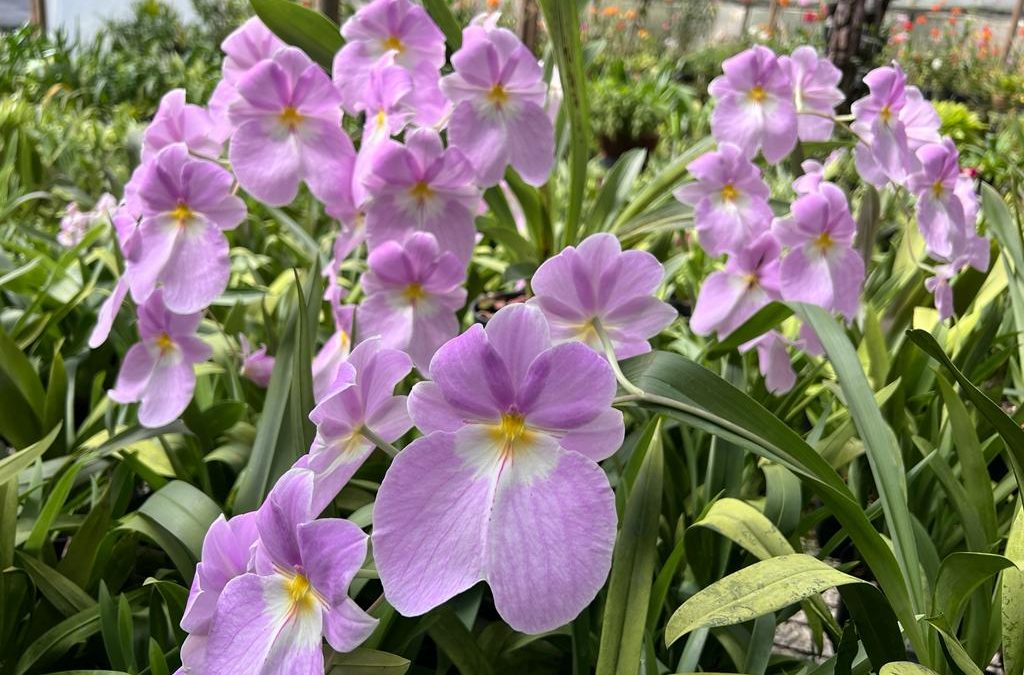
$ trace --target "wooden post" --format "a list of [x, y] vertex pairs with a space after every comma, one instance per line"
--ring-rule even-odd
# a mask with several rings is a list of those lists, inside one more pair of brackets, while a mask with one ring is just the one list
[[539, 22], [539, 9], [536, 0], [522, 0], [520, 10], [520, 39], [532, 53], [536, 53], [536, 49], [538, 40]]
[[1018, 25], [1021, 19], [1022, 9], [1024, 9], [1024, 0], [1017, 0], [1012, 13], [1010, 23], [1002, 52], [1002, 61], [1005, 66], [1009, 61], [1011, 51], [1018, 29]]
[[769, 36], [774, 36], [778, 20], [778, 16], [780, 9], [780, 5], [779, 0], [771, 0], [769, 7], [769, 11], [767, 23], [767, 31]]
[[45, 31], [47, 27], [46, 23], [46, 9], [45, 0], [32, 0], [31, 5], [31, 10], [30, 21], [34, 24], [38, 26], [41, 30]]

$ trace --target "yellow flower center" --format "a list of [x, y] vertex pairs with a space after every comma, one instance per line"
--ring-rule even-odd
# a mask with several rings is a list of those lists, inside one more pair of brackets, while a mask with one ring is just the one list
[[303, 115], [295, 108], [291, 106], [286, 106], [279, 115], [279, 119], [282, 124], [294, 131], [299, 126], [303, 120]]
[[945, 191], [945, 188], [942, 181], [936, 181], [932, 187], [932, 191], [935, 198], [938, 199], [942, 197]]
[[752, 88], [749, 92], [748, 96], [750, 100], [756, 103], [761, 103], [765, 99], [767, 94], [763, 87], [757, 85]]
[[379, 129], [383, 128], [386, 122], [387, 115], [385, 109], [381, 108], [377, 113], [375, 117], [376, 126]]
[[532, 432], [527, 429], [524, 417], [516, 413], [506, 413], [501, 416], [499, 424], [491, 427], [491, 435], [494, 441], [503, 445], [506, 452], [511, 451], [516, 443], [520, 441], [528, 442], [532, 436]]
[[294, 608], [300, 610], [307, 610], [313, 608], [316, 599], [314, 591], [305, 575], [298, 573], [288, 580], [286, 587], [291, 599]]
[[891, 109], [887, 104], [879, 111], [879, 115], [883, 121], [888, 124], [892, 120], [893, 114]]
[[748, 289], [751, 289], [759, 285], [759, 279], [757, 273], [748, 273], [743, 277]]
[[162, 332], [156, 339], [156, 343], [161, 352], [162, 353], [166, 353], [174, 349], [174, 342], [166, 332]]
[[823, 251], [828, 251], [834, 245], [834, 241], [828, 232], [822, 232], [814, 241], [814, 245], [821, 249]]
[[727, 184], [721, 188], [720, 194], [723, 201], [733, 201], [739, 196], [739, 192], [733, 184]]
[[502, 85], [500, 83], [494, 85], [490, 90], [487, 95], [488, 100], [498, 107], [501, 107], [507, 103], [509, 98], [507, 93]]
[[432, 197], [434, 193], [430, 186], [424, 181], [419, 181], [410, 188], [409, 192], [412, 197], [422, 203]]
[[404, 51], [405, 47], [401, 40], [396, 36], [393, 35], [382, 41], [382, 45], [385, 50], [392, 50], [396, 51], [400, 54]]
[[179, 226], [184, 227], [191, 220], [195, 213], [183, 202], [179, 202], [175, 208], [170, 213], [171, 217], [177, 222]]
[[407, 286], [403, 292], [403, 296], [412, 303], [414, 303], [426, 296], [424, 289], [420, 283], [412, 283]]

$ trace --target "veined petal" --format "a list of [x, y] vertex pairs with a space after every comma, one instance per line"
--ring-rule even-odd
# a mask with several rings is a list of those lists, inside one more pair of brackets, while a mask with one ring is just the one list
[[456, 434], [436, 432], [410, 443], [395, 459], [382, 482], [374, 507], [374, 528], [372, 534], [374, 558], [387, 599], [403, 616], [421, 615], [484, 579], [484, 549], [491, 504], [498, 475], [496, 463], [493, 471], [481, 472], [456, 453]]
[[608, 576], [616, 531], [614, 496], [603, 471], [591, 460], [576, 453], [556, 450], [556, 464], [548, 476], [529, 482], [518, 481], [515, 472], [503, 473], [498, 485], [487, 541], [487, 575], [498, 611], [514, 630], [535, 634], [554, 629], [574, 619], [595, 597]]

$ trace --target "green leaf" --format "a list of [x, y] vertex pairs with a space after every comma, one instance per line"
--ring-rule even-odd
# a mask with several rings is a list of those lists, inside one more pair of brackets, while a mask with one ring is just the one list
[[30, 361], [6, 332], [0, 327], [0, 368], [14, 384], [20, 394], [29, 405], [37, 421], [41, 420], [45, 403], [45, 392], [41, 381]]
[[942, 622], [931, 619], [926, 619], [926, 622], [932, 626], [939, 634], [942, 641], [943, 648], [949, 662], [954, 665], [964, 675], [983, 675], [983, 671], [971, 659], [959, 640], [945, 629]]
[[920, 565], [907, 498], [907, 490], [901, 450], [895, 436], [882, 414], [855, 350], [838, 322], [822, 308], [810, 305], [799, 304], [794, 307], [797, 313], [816, 333], [836, 374], [858, 434], [863, 442], [893, 543], [893, 548], [909, 590], [912, 605], [917, 612], [924, 609], [924, 587], [919, 570]]
[[591, 134], [586, 79], [580, 33], [578, 3], [564, 0], [537, 0], [542, 11], [562, 84], [563, 96], [562, 112], [568, 119], [570, 132], [568, 205], [562, 245], [576, 245], [586, 184]]
[[692, 526], [710, 529], [731, 540], [761, 560], [793, 554], [795, 551], [788, 541], [762, 513], [745, 502], [734, 498], [724, 498], [715, 502], [701, 519], [695, 522]]
[[634, 400], [637, 405], [669, 415], [686, 423], [725, 438], [749, 450], [787, 467], [812, 488], [840, 523], [875, 576], [918, 653], [927, 653], [924, 637], [911, 604], [905, 581], [892, 551], [848, 489], [847, 485], [826, 460], [791, 428], [746, 394], [713, 373], [681, 355], [664, 352], [652, 352], [623, 361], [622, 367], [627, 378], [647, 393], [641, 397], [623, 397], [624, 401]]
[[55, 349], [51, 365], [42, 416], [43, 428], [52, 428], [63, 421], [67, 399], [68, 383], [67, 374], [63, 358], [58, 349]]
[[37, 459], [42, 456], [55, 440], [62, 425], [57, 425], [44, 438], [21, 450], [0, 460], [0, 485], [16, 479], [18, 474], [33, 463]]
[[960, 385], [965, 396], [972, 402], [979, 412], [996, 430], [1003, 439], [1007, 458], [1013, 470], [1019, 489], [1024, 489], [1024, 430], [997, 405], [976, 387], [960, 370], [956, 368], [931, 334], [919, 329], [912, 329], [906, 333], [911, 341], [946, 368], [954, 377]]
[[639, 148], [623, 153], [605, 176], [603, 184], [584, 221], [585, 233], [600, 232], [608, 230], [613, 220], [618, 214], [633, 192], [634, 186], [644, 166], [647, 156], [646, 150]]
[[610, 227], [611, 232], [616, 232], [627, 225], [630, 221], [643, 213], [646, 209], [662, 200], [671, 199], [671, 189], [681, 182], [686, 175], [688, 165], [699, 156], [713, 147], [713, 140], [710, 136], [702, 139], [691, 146], [647, 183], [623, 209]]
[[73, 462], [54, 484], [41, 511], [36, 518], [31, 531], [24, 545], [25, 550], [31, 554], [35, 554], [42, 550], [45, 543], [51, 527], [62, 510], [79, 472], [85, 466], [80, 462]]
[[320, 303], [319, 266], [308, 272], [306, 289], [295, 286], [298, 301], [295, 308], [290, 314], [275, 356], [275, 360], [249, 462], [240, 478], [234, 505], [234, 512], [246, 512], [257, 509], [273, 483], [310, 445], [304, 434], [311, 433], [307, 416], [312, 407], [311, 375], [312, 343], [315, 333], [313, 329]]
[[972, 592], [987, 579], [1005, 569], [1014, 566], [1013, 561], [999, 555], [975, 552], [953, 552], [943, 560], [939, 569], [933, 595], [933, 614], [941, 614], [951, 630], [955, 629], [962, 609]]
[[[649, 423], [641, 443], [646, 442], [646, 453], [638, 475], [629, 494], [621, 527], [616, 544], [604, 612], [596, 671], [597, 675], [614, 675], [635, 669], [641, 659], [649, 602], [657, 557], [658, 526], [661, 508], [664, 463], [661, 439], [661, 420], [656, 419]], [[638, 453], [643, 445], [633, 451]]]
[[699, 591], [684, 603], [670, 618], [666, 628], [665, 642], [668, 647], [684, 635], [698, 628], [727, 626], [741, 623], [784, 608], [831, 587], [849, 584], [862, 584], [866, 582], [839, 571], [813, 557], [803, 554], [792, 554], [761, 561], [738, 571]]
[[286, 43], [302, 49], [311, 59], [319, 64], [330, 74], [334, 57], [344, 44], [337, 25], [321, 13], [307, 8], [289, 0], [249, 0], [257, 15], [273, 33]]
[[991, 484], [986, 461], [975, 428], [966, 407], [951, 385], [941, 375], [937, 375], [936, 380], [946, 407], [953, 440], [953, 447], [959, 460], [963, 483], [970, 507], [975, 513], [983, 529], [981, 533], [986, 546], [979, 550], [991, 550], [988, 546], [995, 542], [997, 535], [996, 515]]
[[732, 352], [740, 346], [779, 326], [784, 321], [793, 315], [793, 310], [785, 304], [778, 302], [771, 302], [759, 310], [740, 326], [723, 340], [710, 346], [707, 351], [707, 358], [711, 359], [718, 358]]
[[159, 644], [151, 637], [148, 642], [148, 648], [147, 652], [150, 670], [151, 675], [170, 675], [169, 668], [162, 650]]
[[179, 543], [188, 554], [192, 561], [186, 569], [181, 569], [180, 561], [174, 561], [186, 582], [191, 582], [195, 563], [200, 559], [203, 541], [209, 527], [221, 514], [219, 507], [205, 494], [190, 484], [180, 481], [172, 481], [149, 497], [138, 509], [138, 514], [145, 517]]
[[357, 648], [351, 652], [332, 654], [327, 665], [326, 672], [330, 675], [402, 675], [407, 672], [411, 665], [409, 660], [395, 654], [364, 648]]
[[939, 675], [935, 671], [916, 663], [904, 661], [886, 663], [880, 670], [880, 675]]
[[[86, 640], [100, 630], [100, 617], [99, 606], [96, 605], [61, 622], [38, 637], [22, 652], [14, 669], [15, 675], [22, 675], [38, 663], [46, 663], [60, 656], [73, 646]], [[147, 592], [142, 589], [137, 589], [127, 593], [129, 602], [135, 602]]]
[[63, 616], [67, 617], [95, 606], [96, 602], [92, 597], [72, 581], [44, 563], [24, 553], [18, 552], [16, 558], [18, 564], [29, 576], [36, 587], [42, 594]]
[[462, 39], [462, 33], [458, 22], [452, 13], [446, 0], [423, 0], [423, 5], [434, 21], [444, 34], [446, 42], [450, 51], [455, 52], [461, 47]]
[[450, 606], [443, 606], [433, 613], [433, 620], [427, 632], [440, 651], [447, 655], [463, 675], [492, 675], [494, 670], [470, 632], [460, 620]]
[[1016, 564], [1016, 568], [1008, 568], [1002, 573], [1001, 588], [1002, 647], [1003, 651], [1004, 669], [1005, 673], [1024, 672], [1024, 570], [1024, 514], [1024, 509], [1018, 504], [1015, 517], [1011, 525], [1005, 549], [1005, 556]]

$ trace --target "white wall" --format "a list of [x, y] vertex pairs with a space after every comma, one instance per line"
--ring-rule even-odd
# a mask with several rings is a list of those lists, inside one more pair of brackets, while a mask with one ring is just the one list
[[[84, 39], [90, 39], [110, 18], [124, 18], [131, 15], [137, 0], [46, 0], [46, 14], [48, 29], [54, 30], [60, 27], [73, 36], [77, 32]], [[195, 19], [195, 13], [190, 0], [163, 0], [163, 2], [175, 8], [183, 18], [190, 20]]]

